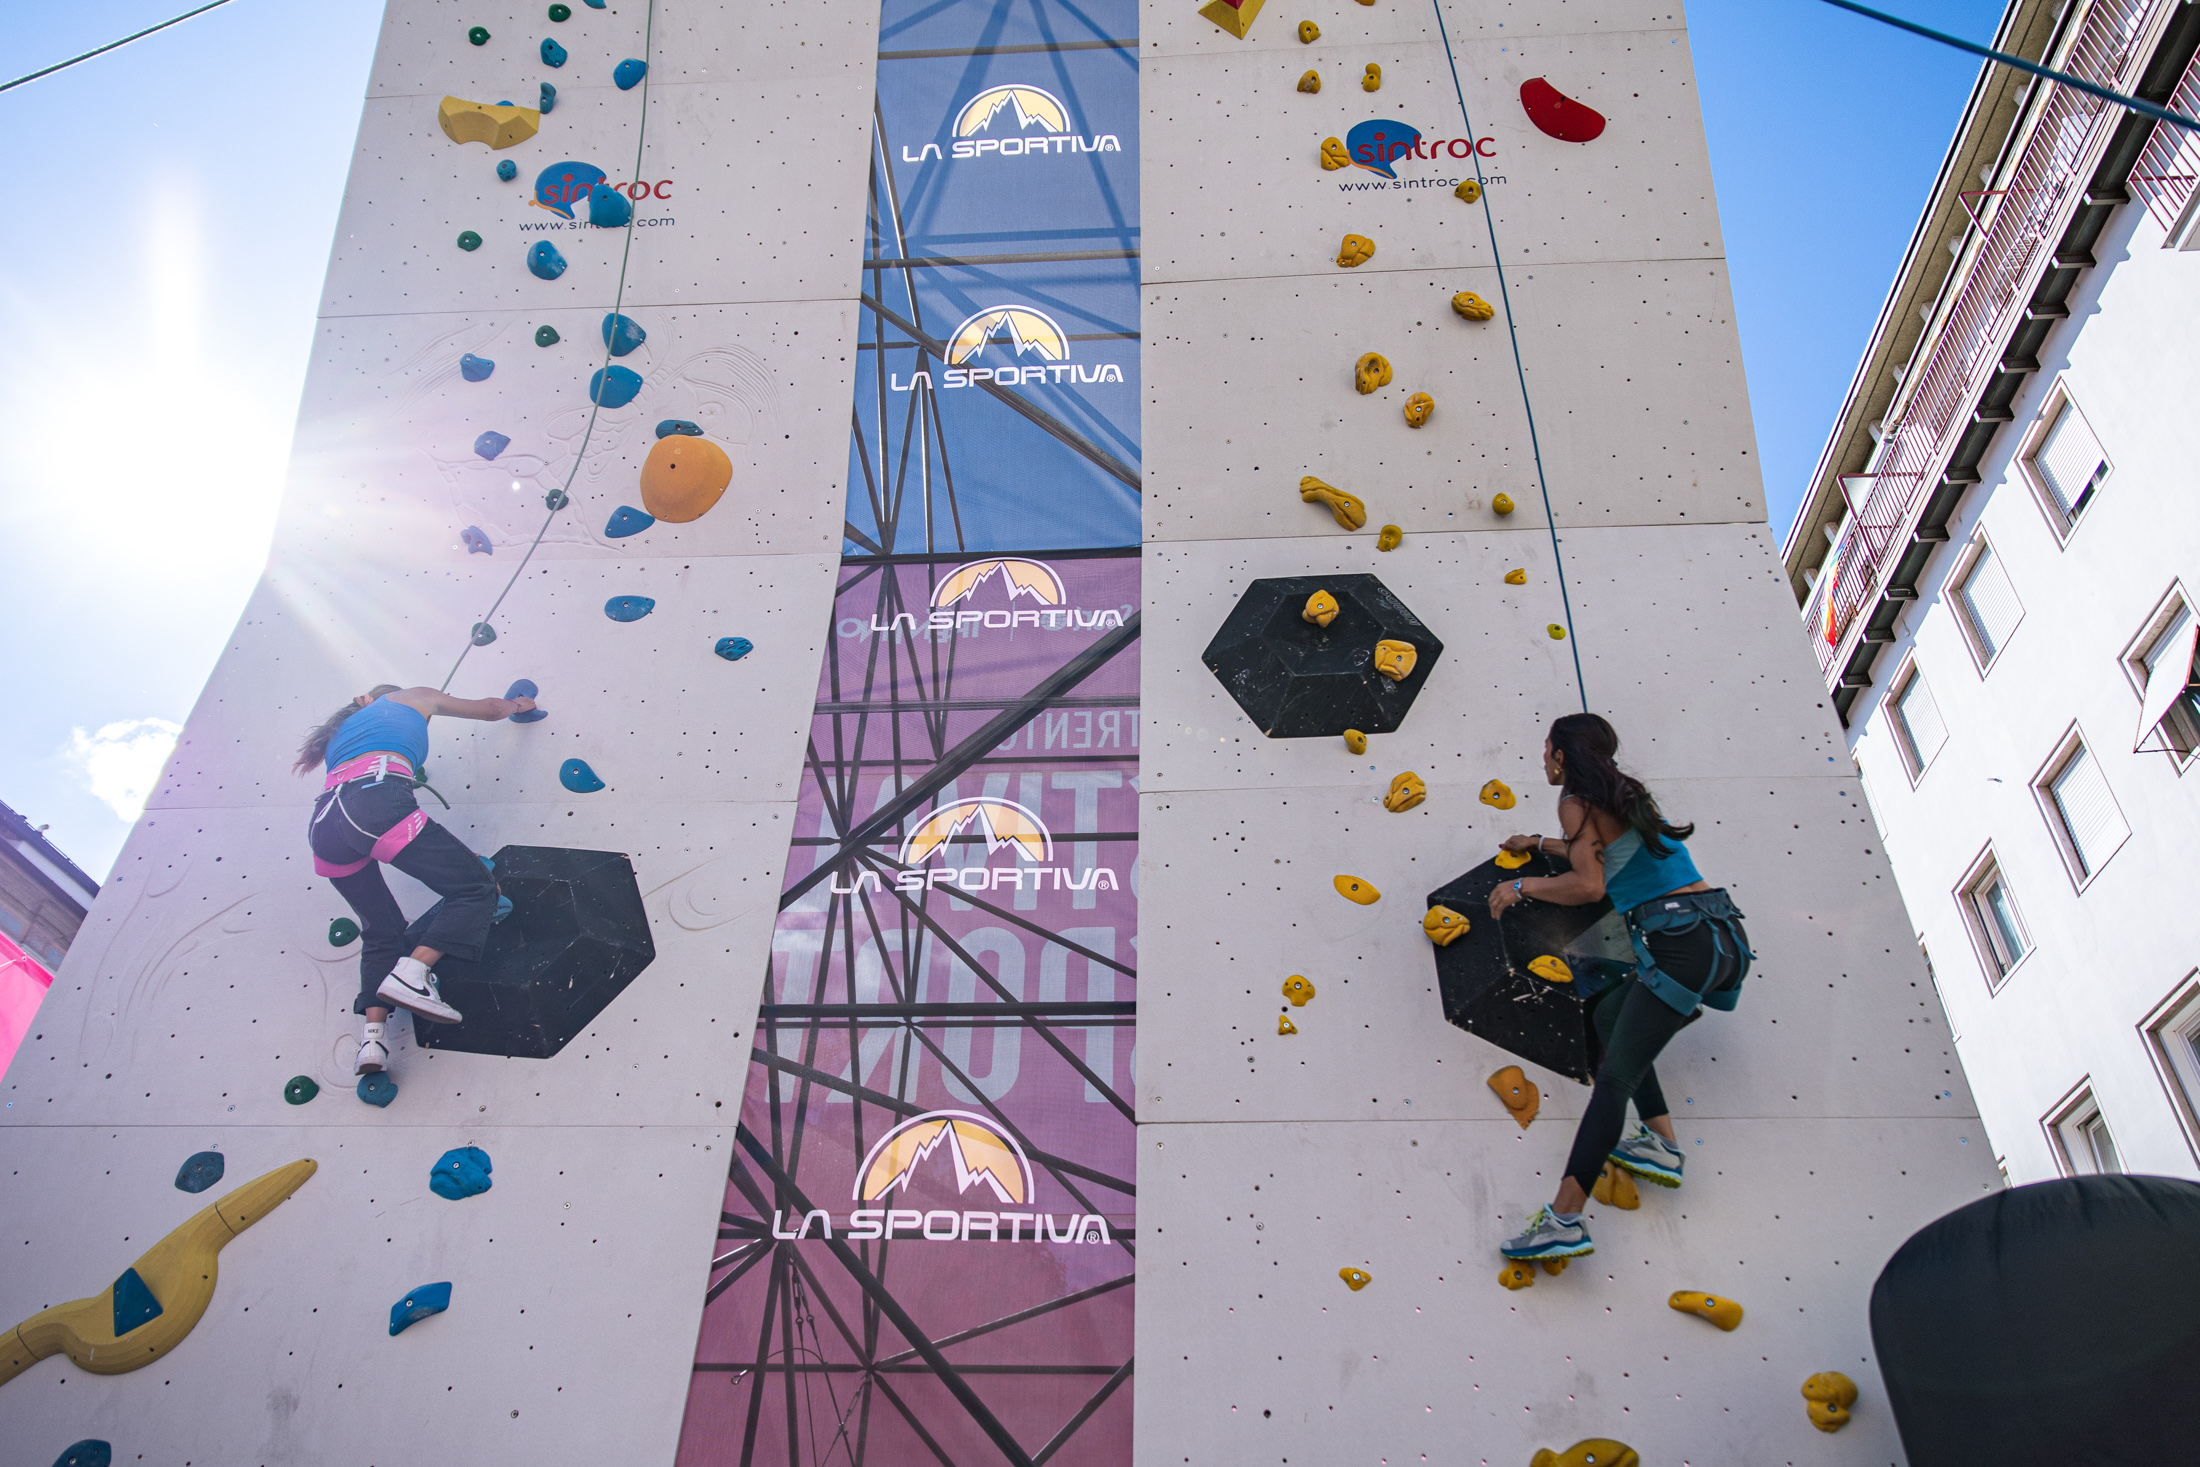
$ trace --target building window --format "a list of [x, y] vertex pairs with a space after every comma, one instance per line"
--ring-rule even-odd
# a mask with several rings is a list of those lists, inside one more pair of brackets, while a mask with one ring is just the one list
[[2170, 752], [2181, 766], [2200, 746], [2200, 692], [2193, 687], [2200, 665], [2200, 625], [2181, 594], [2173, 593], [2126, 656], [2126, 667], [2141, 695], [2141, 718], [2134, 749]]
[[2073, 878], [2082, 887], [2128, 839], [2130, 832], [2110, 791], [2100, 765], [2075, 730], [2058, 749], [2035, 784]]
[[2123, 1171], [2113, 1138], [2098, 1104], [2088, 1086], [2083, 1086], [2060, 1108], [2047, 1125], [2048, 1133], [2064, 1175], [2119, 1175]]
[[1982, 671], [1994, 661], [2024, 614], [2005, 570], [1992, 545], [1982, 537], [1974, 545], [1973, 552], [1957, 583], [1957, 599], [1965, 632]]
[[1897, 739], [1913, 782], [1920, 777], [1946, 742], [1947, 729], [1923, 675], [1913, 665], [1900, 682], [1892, 700]]
[[1990, 987], [1996, 988], [2030, 951], [2029, 940], [2011, 891], [1990, 848], [1960, 889], [1959, 902], [1988, 972]]
[[2194, 1155], [2200, 1159], [2200, 977], [2189, 977], [2141, 1026]]
[[2059, 537], [2067, 535], [2111, 472], [2099, 442], [2075, 404], [2059, 391], [2037, 426], [2031, 447], [2022, 457]]

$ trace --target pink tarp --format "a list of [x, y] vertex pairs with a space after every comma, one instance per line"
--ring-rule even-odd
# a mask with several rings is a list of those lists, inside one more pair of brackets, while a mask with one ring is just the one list
[[0, 932], [0, 1076], [4, 1074], [23, 1038], [27, 1035], [36, 1012], [53, 980], [52, 974], [4, 934]]

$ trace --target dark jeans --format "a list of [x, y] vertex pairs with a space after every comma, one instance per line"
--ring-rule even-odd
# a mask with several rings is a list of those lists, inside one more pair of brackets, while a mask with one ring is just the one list
[[378, 781], [356, 781], [324, 793], [317, 802], [308, 840], [314, 855], [331, 865], [367, 861], [359, 871], [329, 879], [358, 917], [362, 929], [361, 988], [353, 1012], [390, 1005], [375, 995], [381, 981], [413, 946], [426, 946], [460, 958], [478, 959], [496, 911], [497, 887], [481, 859], [446, 829], [431, 820], [387, 862], [441, 895], [443, 902], [415, 944], [406, 942], [407, 921], [383, 878], [379, 862], [368, 859], [377, 838], [417, 811], [416, 797], [408, 781], [393, 777]]
[[[1632, 977], [1600, 993], [1589, 1008], [1598, 1055], [1594, 1087], [1567, 1161], [1565, 1173], [1586, 1190], [1592, 1187], [1621, 1135], [1630, 1098], [1643, 1118], [1671, 1113], [1654, 1071], [1654, 1061], [1675, 1034], [1702, 1014], [1700, 1009], [1683, 1015]], [[1728, 972], [1712, 973], [1714, 963], [1725, 970], [1737, 967], [1734, 955], [1718, 956], [1711, 925], [1702, 923], [1687, 932], [1650, 934], [1645, 941], [1658, 968], [1701, 993], [1733, 980]]]

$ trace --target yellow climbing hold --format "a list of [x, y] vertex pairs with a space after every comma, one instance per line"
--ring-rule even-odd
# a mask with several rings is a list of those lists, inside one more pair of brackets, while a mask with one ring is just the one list
[[1554, 623], [1547, 626], [1547, 634], [1552, 640], [1561, 641], [1565, 640], [1566, 636], [1565, 628], [1559, 624]]
[[1245, 39], [1253, 22], [1264, 4], [1264, 0], [1210, 0], [1198, 10], [1201, 15], [1239, 39]]
[[1499, 870], [1516, 870], [1528, 864], [1532, 853], [1524, 851], [1512, 851], [1501, 849], [1493, 859], [1493, 863]]
[[1415, 773], [1409, 771], [1400, 774], [1393, 779], [1383, 802], [1387, 811], [1401, 813], [1410, 810], [1424, 802], [1427, 794], [1425, 782]]
[[1342, 240], [1336, 262], [1340, 267], [1353, 268], [1371, 258], [1375, 252], [1374, 242], [1369, 238], [1360, 234], [1347, 233]]
[[1356, 755], [1365, 755], [1367, 748], [1367, 735], [1358, 729], [1347, 729], [1342, 736], [1348, 751]]
[[1523, 1130], [1529, 1127], [1539, 1114], [1540, 1090], [1518, 1065], [1508, 1065], [1491, 1074], [1485, 1082]]
[[1318, 93], [1321, 88], [1321, 83], [1318, 73], [1310, 68], [1300, 79], [1295, 90], [1304, 93]]
[[486, 143], [493, 151], [508, 148], [531, 139], [539, 129], [541, 113], [538, 109], [507, 105], [482, 104], [446, 95], [438, 107], [438, 121], [444, 133], [454, 141], [462, 144], [476, 142]]
[[1368, 63], [1365, 68], [1361, 84], [1364, 91], [1372, 93], [1380, 89], [1382, 78], [1380, 66], [1374, 63]]
[[1325, 504], [1329, 507], [1338, 525], [1348, 530], [1357, 530], [1364, 527], [1367, 518], [1364, 504], [1354, 495], [1338, 489], [1312, 476], [1303, 476], [1300, 483], [1302, 502]]
[[1857, 1387], [1849, 1377], [1838, 1371], [1816, 1372], [1806, 1379], [1800, 1391], [1808, 1403], [1807, 1411], [1811, 1422], [1823, 1432], [1836, 1432], [1851, 1420], [1851, 1410], [1858, 1396]]
[[1518, 1290], [1532, 1287], [1534, 1280], [1533, 1265], [1518, 1263], [1509, 1263], [1499, 1272], [1498, 1281], [1509, 1290]]
[[1333, 595], [1325, 590], [1319, 590], [1309, 597], [1301, 613], [1303, 620], [1324, 628], [1331, 624], [1339, 613], [1339, 606]]
[[1515, 504], [1508, 494], [1501, 492], [1492, 497], [1491, 508], [1494, 513], [1500, 516], [1509, 516], [1514, 512]]
[[1287, 1014], [1279, 1014], [1277, 1032], [1279, 1036], [1295, 1035], [1298, 1031]]
[[1633, 1179], [1627, 1172], [1607, 1161], [1591, 1192], [1595, 1200], [1620, 1210], [1634, 1210], [1640, 1207], [1640, 1196]]
[[1355, 367], [1355, 380], [1356, 390], [1363, 395], [1372, 393], [1382, 386], [1389, 385], [1392, 380], [1392, 365], [1379, 353], [1370, 352], [1360, 356]]
[[1516, 803], [1515, 797], [1508, 787], [1501, 781], [1492, 779], [1481, 788], [1478, 798], [1483, 803], [1499, 809], [1512, 809]]
[[1324, 140], [1321, 146], [1321, 165], [1324, 170], [1333, 171], [1349, 166], [1351, 161], [1349, 154], [1341, 138], [1331, 137]]
[[1371, 1282], [1371, 1275], [1357, 1268], [1347, 1267], [1339, 1270], [1339, 1275], [1351, 1291], [1357, 1292]]
[[1677, 1311], [1691, 1313], [1709, 1321], [1724, 1331], [1733, 1331], [1742, 1320], [1743, 1308], [1729, 1297], [1713, 1295], [1698, 1291], [1677, 1291], [1669, 1297], [1669, 1307]]
[[1454, 295], [1451, 302], [1454, 312], [1464, 318], [1473, 321], [1488, 321], [1495, 316], [1495, 307], [1472, 291], [1464, 291]]
[[1526, 585], [1527, 576], [1524, 568], [1517, 568], [1506, 573], [1503, 579], [1506, 584], [1513, 585]]
[[1333, 885], [1340, 895], [1360, 905], [1372, 904], [1380, 899], [1380, 892], [1370, 883], [1361, 878], [1348, 875], [1338, 875], [1333, 878]]
[[1302, 44], [1310, 44], [1319, 38], [1321, 33], [1317, 24], [1311, 20], [1302, 20], [1297, 27], [1298, 37]]
[[1293, 975], [1283, 983], [1282, 992], [1294, 1007], [1302, 1007], [1316, 996], [1315, 986], [1303, 976]]
[[710, 439], [673, 432], [657, 440], [646, 457], [640, 476], [640, 494], [644, 510], [658, 520], [684, 524], [700, 517], [716, 504], [731, 480], [733, 466], [727, 454]]
[[1479, 202], [1483, 193], [1482, 186], [1476, 179], [1463, 179], [1454, 191], [1456, 197], [1469, 204]]
[[1429, 909], [1423, 920], [1424, 933], [1438, 946], [1447, 946], [1470, 930], [1470, 923], [1464, 915], [1450, 908], [1439, 905]]
[[1378, 672], [1392, 681], [1402, 681], [1412, 673], [1417, 661], [1417, 649], [1410, 643], [1393, 639], [1378, 640], [1374, 652], [1374, 664]]
[[97, 1295], [56, 1305], [31, 1316], [0, 1339], [0, 1385], [14, 1378], [42, 1358], [61, 1352], [84, 1371], [110, 1376], [135, 1370], [165, 1355], [189, 1335], [210, 1304], [218, 1279], [218, 1255], [226, 1244], [285, 1200], [317, 1170], [317, 1162], [306, 1158], [275, 1169], [235, 1189], [185, 1221], [142, 1254], [117, 1283], [134, 1277], [142, 1292], [148, 1292], [160, 1312], [116, 1335], [116, 1284]]
[[1409, 427], [1419, 428], [1427, 422], [1432, 414], [1434, 405], [1432, 397], [1425, 393], [1416, 392], [1410, 395], [1404, 405], [1403, 414]]
[[1393, 550], [1402, 543], [1402, 528], [1396, 525], [1385, 525], [1379, 533], [1377, 547], [1379, 551], [1386, 552]]
[[1546, 1274], [1555, 1277], [1563, 1273], [1571, 1259], [1560, 1257], [1540, 1260], [1541, 1266]]
[[1570, 983], [1574, 980], [1570, 969], [1566, 963], [1558, 957], [1546, 954], [1535, 957], [1528, 962], [1527, 968], [1530, 973], [1554, 983]]
[[1562, 1453], [1555, 1453], [1547, 1449], [1539, 1449], [1532, 1458], [1530, 1467], [1640, 1467], [1640, 1457], [1631, 1447], [1612, 1439], [1586, 1439], [1575, 1444]]

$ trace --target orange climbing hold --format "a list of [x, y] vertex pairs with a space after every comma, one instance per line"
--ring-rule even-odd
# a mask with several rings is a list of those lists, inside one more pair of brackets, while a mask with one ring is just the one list
[[1354, 268], [1370, 259], [1375, 252], [1375, 244], [1369, 237], [1348, 232], [1342, 239], [1336, 262], [1340, 267]]
[[1555, 1277], [1563, 1273], [1571, 1259], [1560, 1257], [1540, 1260], [1541, 1266], [1546, 1274]]
[[1334, 171], [1349, 166], [1351, 162], [1350, 155], [1341, 138], [1331, 137], [1324, 140], [1321, 146], [1320, 155], [1321, 166], [1326, 171]]
[[1669, 1307], [1677, 1311], [1692, 1313], [1714, 1324], [1723, 1331], [1733, 1331], [1743, 1319], [1743, 1308], [1729, 1297], [1713, 1295], [1699, 1291], [1676, 1291], [1669, 1299]]
[[1519, 586], [1526, 584], [1527, 576], [1524, 568], [1517, 568], [1508, 572], [1503, 579], [1506, 584]]
[[1374, 650], [1374, 666], [1381, 675], [1392, 681], [1402, 681], [1411, 674], [1417, 662], [1417, 650], [1412, 643], [1394, 639], [1383, 639], [1378, 641]]
[[1324, 628], [1330, 625], [1340, 612], [1339, 604], [1331, 593], [1325, 590], [1319, 590], [1310, 596], [1301, 613], [1303, 620]]
[[1302, 975], [1293, 975], [1284, 982], [1281, 991], [1294, 1007], [1302, 1007], [1316, 996], [1316, 987]]
[[1245, 39], [1253, 22], [1264, 4], [1264, 0], [1210, 0], [1198, 10], [1201, 15], [1239, 39]]
[[1348, 751], [1355, 755], [1365, 755], [1367, 748], [1367, 735], [1358, 729], [1347, 729], [1342, 736]]
[[1492, 779], [1483, 786], [1479, 795], [1481, 802], [1499, 809], [1512, 809], [1516, 803], [1516, 799], [1508, 787], [1499, 780]]
[[1403, 534], [1402, 527], [1395, 525], [1384, 525], [1378, 535], [1377, 547], [1379, 551], [1386, 552], [1396, 549], [1402, 542]]
[[1554, 983], [1572, 983], [1574, 978], [1568, 965], [1558, 957], [1550, 955], [1540, 955], [1530, 960], [1526, 967], [1530, 973]]
[[1359, 358], [1355, 366], [1355, 380], [1356, 390], [1363, 395], [1372, 393], [1383, 386], [1389, 385], [1393, 379], [1392, 366], [1381, 353], [1369, 352]]
[[1380, 899], [1380, 892], [1370, 883], [1361, 878], [1348, 875], [1338, 875], [1333, 878], [1334, 888], [1347, 899], [1361, 905], [1372, 904]]
[[1633, 1179], [1627, 1172], [1607, 1161], [1591, 1193], [1595, 1200], [1620, 1210], [1637, 1210], [1640, 1205], [1640, 1196]]
[[1348, 492], [1338, 489], [1312, 476], [1303, 476], [1300, 482], [1300, 491], [1303, 502], [1328, 505], [1337, 525], [1348, 530], [1357, 530], [1364, 527], [1367, 517], [1364, 502]]
[[1400, 774], [1393, 779], [1383, 802], [1386, 809], [1393, 813], [1402, 813], [1411, 810], [1425, 801], [1427, 793], [1426, 783], [1415, 773], [1409, 771]]
[[1444, 906], [1438, 905], [1429, 909], [1423, 920], [1424, 933], [1438, 946], [1446, 946], [1468, 932], [1471, 924], [1463, 914]]
[[1532, 1287], [1534, 1280], [1534, 1265], [1522, 1263], [1509, 1263], [1499, 1270], [1498, 1281], [1509, 1290], [1518, 1290]]
[[657, 440], [644, 461], [640, 479], [640, 492], [644, 509], [658, 520], [683, 524], [699, 518], [716, 504], [732, 478], [732, 464], [726, 452], [708, 439], [676, 433]]
[[1812, 1424], [1822, 1431], [1830, 1433], [1839, 1430], [1851, 1420], [1851, 1410], [1859, 1395], [1854, 1381], [1839, 1371], [1816, 1372], [1806, 1379], [1800, 1391], [1808, 1403], [1807, 1410]]
[[1586, 1439], [1575, 1444], [1561, 1454], [1540, 1448], [1532, 1458], [1530, 1467], [1640, 1467], [1640, 1456], [1626, 1444], [1610, 1439]]
[[1286, 1036], [1298, 1033], [1297, 1029], [1287, 1014], [1279, 1014], [1277, 1032], [1279, 1036]]
[[1296, 90], [1303, 93], [1318, 93], [1321, 87], [1320, 79], [1317, 72], [1310, 68], [1301, 78], [1297, 84]]
[[1493, 864], [1501, 870], [1516, 870], [1528, 864], [1532, 853], [1524, 851], [1511, 851], [1501, 849], [1493, 859]]
[[1451, 303], [1453, 311], [1465, 319], [1478, 322], [1491, 320], [1495, 314], [1495, 307], [1474, 292], [1466, 291], [1455, 294]]
[[1357, 1292], [1365, 1287], [1371, 1280], [1371, 1275], [1357, 1268], [1347, 1267], [1339, 1270], [1339, 1275], [1351, 1291]]
[[1493, 1072], [1485, 1082], [1505, 1106], [1522, 1130], [1528, 1128], [1539, 1114], [1540, 1090], [1518, 1065], [1510, 1065]]
[[1418, 428], [1424, 426], [1431, 416], [1434, 408], [1433, 398], [1428, 393], [1416, 392], [1409, 396], [1403, 407], [1403, 415], [1409, 427]]

